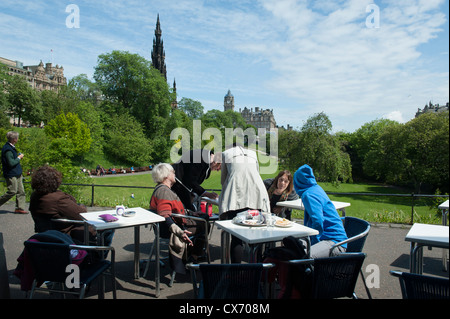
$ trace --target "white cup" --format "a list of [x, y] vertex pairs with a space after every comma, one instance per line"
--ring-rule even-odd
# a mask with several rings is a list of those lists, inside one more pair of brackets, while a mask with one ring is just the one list
[[120, 206], [116, 206], [116, 213], [118, 216], [122, 216], [125, 211], [125, 207], [122, 205], [118, 205]]

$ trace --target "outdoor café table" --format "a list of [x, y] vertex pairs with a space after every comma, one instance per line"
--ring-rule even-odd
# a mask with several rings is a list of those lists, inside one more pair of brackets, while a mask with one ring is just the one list
[[221, 263], [230, 263], [230, 257], [229, 253], [230, 249], [230, 235], [233, 235], [249, 245], [250, 249], [250, 261], [253, 262], [257, 261], [257, 257], [258, 247], [263, 244], [282, 241], [284, 237], [292, 236], [296, 238], [305, 238], [307, 242], [307, 250], [309, 255], [310, 247], [310, 236], [317, 235], [319, 231], [297, 223], [292, 223], [292, 227], [279, 227], [275, 226], [269, 227], [265, 226], [259, 227], [253, 227], [236, 224], [231, 220], [216, 221], [217, 228], [222, 230], [221, 241], [221, 246], [222, 250], [221, 255]]
[[[446, 201], [438, 206], [438, 208], [442, 210], [442, 225], [445, 226], [447, 225], [447, 217], [449, 209], [449, 200], [446, 200]], [[447, 255], [448, 251], [444, 249], [442, 253], [442, 259], [443, 267], [444, 271], [447, 271]]]
[[[117, 216], [115, 210], [110, 210], [91, 212], [81, 214], [82, 218], [89, 224], [95, 228], [98, 232], [102, 232], [106, 230], [113, 230], [130, 227], [134, 227], [134, 277], [139, 279], [140, 235], [140, 226], [152, 224], [155, 235], [156, 250], [155, 277], [156, 297], [159, 297], [160, 293], [160, 264], [159, 259], [160, 255], [159, 244], [159, 222], [165, 221], [165, 219], [159, 215], [148, 210], [138, 207], [125, 209], [125, 211], [134, 211], [136, 215], [128, 217]], [[118, 218], [118, 221], [108, 222], [103, 221], [99, 216], [103, 214], [110, 214], [117, 218]], [[99, 241], [103, 241], [103, 237], [99, 235]]]
[[[281, 206], [291, 208], [291, 209], [304, 210], [304, 207], [301, 199], [299, 197], [299, 199], [288, 201], [283, 201], [277, 202], [277, 206]], [[346, 202], [344, 202], [332, 201], [332, 202], [337, 210], [342, 212], [342, 216], [345, 217], [346, 213], [344, 208], [351, 206], [351, 204]]]
[[446, 201], [439, 205], [438, 207], [442, 212], [442, 225], [446, 226], [447, 222], [447, 217], [449, 209], [449, 200], [446, 200]]
[[434, 225], [415, 223], [411, 228], [405, 238], [405, 241], [411, 242], [410, 251], [410, 272], [415, 273], [422, 274], [423, 270], [423, 247], [425, 246], [449, 249], [449, 226]]

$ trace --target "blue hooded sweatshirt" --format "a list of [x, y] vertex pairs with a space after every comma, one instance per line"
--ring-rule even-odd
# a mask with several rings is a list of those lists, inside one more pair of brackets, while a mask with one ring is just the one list
[[[304, 222], [305, 226], [318, 230], [319, 234], [311, 237], [311, 244], [313, 245], [323, 240], [331, 240], [336, 243], [348, 239], [340, 217], [335, 207], [325, 192], [317, 183], [311, 167], [307, 165], [302, 165], [295, 173], [293, 178], [295, 191], [301, 197], [304, 208]], [[346, 249], [346, 244], [342, 246]]]

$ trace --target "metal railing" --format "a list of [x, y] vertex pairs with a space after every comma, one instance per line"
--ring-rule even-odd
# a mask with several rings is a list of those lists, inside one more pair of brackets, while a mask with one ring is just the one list
[[[411, 224], [415, 223], [414, 222], [414, 210], [416, 199], [421, 198], [449, 198], [449, 195], [441, 195], [419, 194], [412, 193], [410, 194], [397, 194], [375, 193], [356, 193], [326, 192], [328, 196], [329, 195], [342, 196], [373, 196], [396, 197], [407, 197], [411, 198]], [[69, 186], [91, 187], [91, 207], [95, 206], [94, 205], [95, 193], [95, 187], [103, 187], [124, 188], [147, 189], [154, 189], [156, 186], [136, 186], [114, 185], [109, 185], [87, 184], [63, 183], [60, 185]], [[206, 189], [209, 191], [221, 192], [221, 189]], [[24, 181], [24, 183], [29, 183], [31, 182]]]
[[375, 193], [349, 193], [329, 192], [325, 192], [329, 195], [335, 195], [342, 196], [346, 195], [353, 196], [376, 196], [397, 197], [407, 197], [411, 198], [411, 224], [415, 223], [414, 222], [414, 212], [415, 202], [417, 198], [422, 198], [420, 197], [427, 198], [449, 198], [449, 195], [439, 195], [421, 194], [417, 194], [413, 193], [409, 194], [397, 194]]

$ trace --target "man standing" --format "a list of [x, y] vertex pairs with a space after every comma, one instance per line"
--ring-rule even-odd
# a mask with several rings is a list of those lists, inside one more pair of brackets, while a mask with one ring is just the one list
[[6, 144], [2, 147], [1, 158], [3, 170], [3, 174], [6, 180], [7, 187], [7, 191], [4, 195], [0, 197], [0, 207], [16, 195], [16, 202], [15, 213], [24, 214], [28, 213], [25, 209], [25, 193], [23, 183], [22, 168], [20, 162], [24, 155], [16, 151], [15, 144], [17, 143], [19, 136], [18, 132], [11, 131], [6, 134], [7, 140]]
[[172, 165], [175, 171], [176, 183], [172, 186], [172, 190], [176, 193], [182, 202], [185, 208], [194, 211], [200, 210], [200, 207], [195, 207], [192, 202], [195, 196], [202, 196], [214, 199], [218, 198], [217, 194], [213, 192], [206, 192], [204, 188], [201, 185], [205, 179], [209, 178], [211, 171], [217, 171], [221, 169], [221, 154], [215, 154], [208, 150], [191, 150], [176, 163]]

